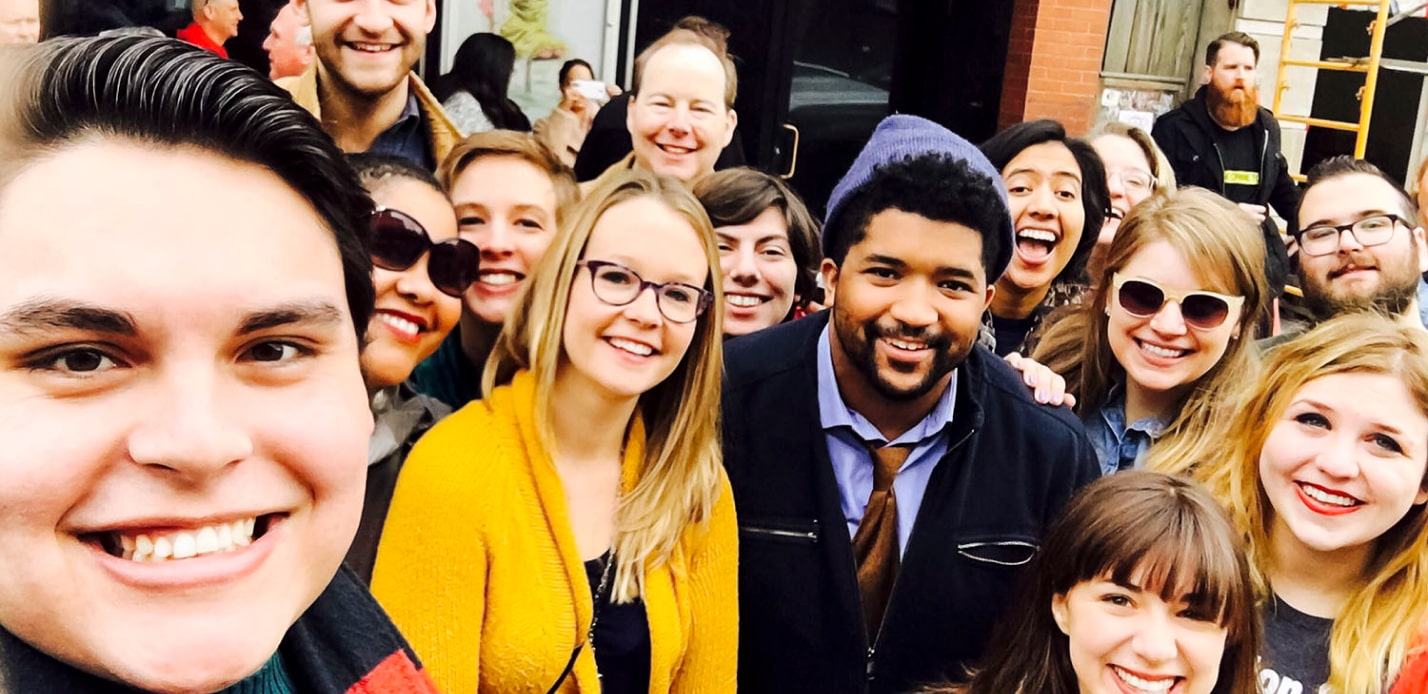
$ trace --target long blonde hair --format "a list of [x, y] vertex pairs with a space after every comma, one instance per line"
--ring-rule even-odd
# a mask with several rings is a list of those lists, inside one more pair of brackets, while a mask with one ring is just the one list
[[1220, 360], [1196, 381], [1164, 435], [1150, 451], [1145, 468], [1167, 472], [1179, 472], [1208, 446], [1217, 445], [1233, 404], [1231, 396], [1253, 371], [1256, 353], [1252, 341], [1253, 331], [1265, 312], [1268, 284], [1264, 274], [1265, 249], [1261, 234], [1251, 218], [1226, 199], [1200, 188], [1158, 193], [1135, 207], [1123, 222], [1109, 248], [1093, 301], [1075, 308], [1074, 313], [1048, 327], [1033, 357], [1066, 378], [1069, 390], [1077, 396], [1079, 414], [1094, 412], [1106, 403], [1112, 386], [1126, 376], [1108, 343], [1108, 315], [1113, 275], [1123, 269], [1147, 245], [1164, 240], [1184, 258], [1196, 275], [1207, 279], [1212, 290], [1245, 297], [1239, 318], [1239, 336], [1232, 340]]
[[685, 218], [696, 231], [707, 258], [708, 276], [704, 288], [715, 294], [715, 305], [699, 318], [690, 347], [672, 375], [639, 397], [636, 413], [646, 428], [646, 448], [633, 490], [623, 495], [617, 514], [613, 555], [617, 562], [613, 594], [618, 602], [629, 602], [642, 594], [646, 562], [666, 562], [688, 526], [706, 523], [716, 500], [721, 459], [718, 420], [722, 367], [722, 295], [717, 244], [712, 225], [697, 199], [676, 179], [632, 169], [599, 185], [576, 209], [573, 220], [556, 235], [510, 315], [483, 375], [483, 393], [509, 382], [518, 370], [530, 369], [535, 379], [535, 419], [541, 444], [553, 451], [552, 393], [559, 363], [565, 358], [563, 333], [571, 287], [593, 227], [611, 207], [637, 198], [652, 197]]
[[[1261, 451], [1276, 423], [1305, 384], [1328, 375], [1351, 373], [1390, 375], [1403, 383], [1421, 413], [1428, 415], [1428, 336], [1419, 328], [1402, 326], [1385, 317], [1372, 314], [1350, 314], [1330, 320], [1305, 335], [1274, 349], [1227, 435], [1231, 453], [1222, 465], [1201, 465], [1191, 470], [1231, 512], [1238, 528], [1246, 537], [1255, 583], [1262, 600], [1271, 593], [1266, 569], [1273, 563], [1268, 534], [1274, 513], [1258, 477]], [[1423, 505], [1414, 505], [1403, 519], [1379, 538], [1365, 575], [1333, 623], [1329, 650], [1330, 672], [1328, 683], [1335, 693], [1376, 692], [1394, 680], [1405, 659], [1411, 640], [1423, 626], [1428, 612], [1428, 514]], [[1421, 487], [1428, 489], [1427, 473]]]

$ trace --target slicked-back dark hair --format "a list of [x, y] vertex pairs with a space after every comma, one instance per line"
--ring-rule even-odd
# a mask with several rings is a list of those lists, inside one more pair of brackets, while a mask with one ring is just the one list
[[98, 136], [124, 139], [161, 148], [193, 148], [264, 167], [280, 178], [311, 205], [333, 236], [341, 258], [348, 306], [361, 345], [374, 305], [367, 217], [373, 204], [339, 150], [309, 113], [296, 105], [287, 93], [253, 70], [173, 39], [126, 36], [105, 38], [54, 39], [35, 46], [0, 52], [0, 188], [4, 187], [36, 159], [71, 144]]
[[1104, 221], [1110, 198], [1104, 165], [1089, 142], [1078, 138], [1068, 137], [1063, 124], [1051, 119], [1040, 119], [1013, 125], [1001, 131], [980, 145], [980, 149], [997, 170], [1003, 172], [1013, 159], [1029, 147], [1050, 142], [1060, 143], [1070, 151], [1078, 166], [1082, 180], [1081, 199], [1084, 212], [1084, 225], [1078, 245], [1070, 260], [1053, 282], [1085, 281], [1085, 264], [1095, 244]]
[[969, 167], [966, 161], [938, 153], [930, 153], [883, 165], [875, 170], [869, 180], [848, 198], [823, 232], [823, 253], [841, 268], [850, 248], [864, 239], [871, 217], [885, 210], [895, 209], [941, 222], [954, 222], [978, 231], [982, 240], [981, 260], [989, 285], [997, 281], [989, 269], [995, 264], [1003, 244], [1011, 242], [1004, 236], [1008, 211], [996, 189], [998, 183]]
[[1337, 155], [1321, 161], [1312, 167], [1307, 174], [1306, 184], [1301, 192], [1299, 205], [1290, 226], [1295, 234], [1302, 230], [1300, 215], [1304, 199], [1310, 189], [1325, 181], [1353, 174], [1360, 174], [1372, 176], [1381, 180], [1398, 195], [1407, 222], [1412, 226], [1416, 226], [1417, 203], [1399, 183], [1374, 164], [1366, 160], [1354, 158], [1350, 155]]

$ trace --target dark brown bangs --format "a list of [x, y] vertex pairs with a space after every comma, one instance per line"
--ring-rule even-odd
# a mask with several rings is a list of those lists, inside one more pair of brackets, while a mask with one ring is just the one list
[[[1151, 475], [1155, 473], [1124, 472], [1098, 482], [1087, 500], [1069, 511], [1085, 514], [1078, 522], [1080, 536], [1057, 538], [1057, 544], [1048, 544], [1046, 552], [1068, 551], [1064, 566], [1071, 570], [1057, 572], [1062, 584], [1054, 587], [1063, 594], [1082, 581], [1104, 580], [1153, 592], [1170, 604], [1188, 603], [1189, 612], [1198, 619], [1213, 621], [1227, 628], [1232, 639], [1247, 631], [1243, 616], [1253, 614], [1253, 596], [1240, 543], [1223, 511], [1202, 491], [1186, 480], [1175, 480], [1168, 487], [1162, 484], [1135, 485], [1133, 480], [1120, 480], [1121, 484], [1107, 484], [1117, 477]], [[1103, 505], [1091, 509], [1093, 500]]]

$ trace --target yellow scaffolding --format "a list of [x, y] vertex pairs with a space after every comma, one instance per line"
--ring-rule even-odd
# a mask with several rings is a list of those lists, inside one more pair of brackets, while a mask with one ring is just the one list
[[[1386, 29], [1392, 22], [1390, 18], [1392, 0], [1289, 0], [1277, 76], [1273, 110], [1278, 121], [1300, 123], [1310, 126], [1328, 128], [1356, 133], [1354, 156], [1360, 158], [1364, 157], [1377, 87], [1379, 68], [1383, 62], [1382, 54]], [[1297, 8], [1305, 5], [1330, 5], [1344, 8], [1353, 7], [1376, 8], [1377, 16], [1370, 26], [1371, 37], [1369, 56], [1323, 60], [1297, 60], [1290, 57], [1294, 29], [1298, 27]], [[1283, 113], [1283, 94], [1289, 87], [1286, 76], [1289, 67], [1302, 67], [1314, 69], [1364, 73], [1365, 79], [1364, 86], [1359, 90], [1360, 114], [1358, 122], [1328, 120]], [[1294, 175], [1295, 179], [1302, 180], [1302, 176]]]

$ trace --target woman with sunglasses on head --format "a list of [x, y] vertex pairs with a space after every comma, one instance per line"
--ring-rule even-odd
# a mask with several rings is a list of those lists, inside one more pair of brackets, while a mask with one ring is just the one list
[[820, 254], [817, 224], [797, 194], [778, 178], [751, 168], [739, 167], [714, 173], [698, 181], [693, 190], [713, 222], [718, 240], [724, 290], [725, 337], [738, 337], [805, 315], [817, 289], [816, 276]]
[[618, 692], [733, 692], [737, 651], [737, 535], [731, 491], [720, 461], [717, 421], [722, 346], [718, 255], [713, 230], [697, 200], [675, 179], [635, 171], [602, 184], [581, 204], [571, 225], [555, 238], [513, 311], [485, 373], [486, 398], [441, 421], [413, 450], [398, 486], [377, 558], [372, 589], [424, 658], [443, 691]]
[[1428, 622], [1428, 359], [1428, 338], [1420, 328], [1400, 325], [1381, 315], [1348, 313], [1270, 351], [1226, 437], [1201, 460], [1218, 462], [1190, 468], [1231, 512], [1247, 543], [1267, 629], [1260, 674], [1266, 692], [1420, 692], [1425, 682], [1399, 676], [1406, 662], [1420, 661], [1416, 677], [1423, 678], [1422, 632]]
[[1247, 378], [1255, 358], [1254, 346], [1244, 333], [1262, 317], [1268, 289], [1263, 274], [1263, 245], [1253, 220], [1231, 203], [1206, 190], [1189, 188], [1154, 196], [1132, 210], [1111, 243], [1094, 298], [1049, 324], [1033, 359], [1066, 378], [1067, 391], [1077, 397], [1076, 409], [1095, 447], [1105, 474], [1133, 467], [1172, 468], [1207, 441], [1217, 441], [1231, 415], [1233, 387]]
[[1046, 530], [1045, 546], [1052, 549], [1036, 554], [1015, 607], [995, 635], [981, 663], [967, 683], [928, 689], [943, 694], [1126, 694], [1134, 692], [1172, 692], [1176, 694], [1258, 694], [1256, 660], [1261, 641], [1253, 587], [1242, 541], [1223, 509], [1200, 485], [1178, 477], [1143, 470], [1094, 481], [1069, 502], [1062, 516]]
[[435, 399], [416, 392], [407, 381], [415, 366], [434, 352], [459, 320], [462, 294], [475, 279], [479, 266], [479, 252], [473, 244], [457, 237], [456, 220], [450, 201], [434, 176], [399, 157], [366, 153], [347, 156], [376, 206], [370, 216], [376, 302], [361, 362], [376, 425], [369, 446], [367, 483], [362, 522], [344, 563], [362, 578], [369, 581], [387, 509], [405, 459], [415, 442], [451, 409]]

